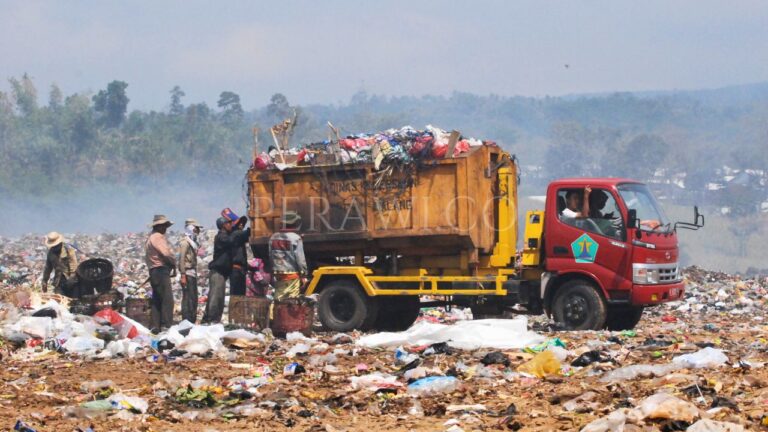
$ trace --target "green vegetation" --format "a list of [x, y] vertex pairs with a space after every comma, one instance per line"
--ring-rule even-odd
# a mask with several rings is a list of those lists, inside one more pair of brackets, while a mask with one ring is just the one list
[[[668, 179], [675, 173], [685, 173], [686, 194], [705, 193], [705, 184], [721, 179], [716, 170], [726, 164], [734, 168], [768, 171], [768, 86], [681, 93], [633, 94], [620, 93], [600, 96], [534, 98], [487, 96], [456, 93], [449, 96], [385, 97], [358, 93], [345, 105], [292, 106], [283, 94], [275, 94], [265, 107], [246, 112], [238, 93], [223, 90], [215, 108], [202, 103], [186, 104], [184, 91], [178, 85], [169, 91], [169, 103], [163, 111], [130, 111], [130, 84], [115, 80], [94, 95], [78, 94], [64, 96], [56, 84], [50, 87], [47, 105], [40, 106], [37, 87], [27, 75], [10, 79], [10, 93], [0, 93], [0, 192], [9, 196], [33, 194], [43, 196], [96, 183], [126, 185], [138, 179], [160, 181], [171, 175], [191, 180], [243, 172], [251, 158], [254, 126], [261, 128], [259, 140], [263, 148], [272, 143], [268, 128], [297, 112], [299, 117], [292, 143], [306, 143], [329, 139], [328, 120], [341, 128], [341, 134], [380, 130], [409, 124], [419, 128], [429, 123], [462, 131], [465, 135], [494, 140], [518, 156], [525, 167], [540, 166], [540, 170], [527, 170], [523, 186], [538, 189], [552, 178], [571, 176], [622, 176], [646, 180], [662, 169]], [[766, 199], [765, 192], [753, 188], [733, 199], [704, 200], [711, 204], [737, 206]]]

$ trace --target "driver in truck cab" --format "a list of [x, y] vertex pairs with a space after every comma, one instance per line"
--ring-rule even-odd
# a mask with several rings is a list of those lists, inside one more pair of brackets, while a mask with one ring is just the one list
[[566, 193], [565, 200], [565, 208], [562, 209], [560, 213], [561, 217], [569, 218], [573, 219], [578, 218], [584, 218], [589, 217], [590, 212], [589, 203], [592, 190], [590, 186], [586, 186], [583, 191], [577, 190], [570, 190]]

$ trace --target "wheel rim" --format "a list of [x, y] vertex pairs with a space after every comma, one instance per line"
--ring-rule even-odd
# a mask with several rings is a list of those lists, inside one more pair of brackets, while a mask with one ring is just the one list
[[334, 293], [329, 300], [330, 310], [333, 318], [341, 322], [346, 322], [352, 319], [355, 311], [355, 302], [351, 295], [344, 293]]
[[572, 293], [565, 298], [563, 316], [565, 323], [571, 326], [576, 327], [586, 322], [588, 318], [589, 312], [588, 301], [583, 297]]

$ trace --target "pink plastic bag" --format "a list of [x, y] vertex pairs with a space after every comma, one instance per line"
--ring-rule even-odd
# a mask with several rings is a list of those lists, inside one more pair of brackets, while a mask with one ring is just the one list
[[453, 157], [457, 157], [460, 154], [469, 151], [470, 145], [468, 141], [466, 140], [460, 140], [456, 145], [454, 149], [453, 156]]
[[253, 258], [248, 263], [248, 268], [246, 282], [246, 296], [251, 297], [262, 297], [266, 295], [271, 279], [271, 275], [264, 271], [264, 262], [259, 258]]

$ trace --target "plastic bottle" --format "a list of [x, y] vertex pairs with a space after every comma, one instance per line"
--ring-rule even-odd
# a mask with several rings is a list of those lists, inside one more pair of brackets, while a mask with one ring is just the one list
[[424, 412], [421, 403], [416, 399], [414, 399], [412, 406], [408, 409], [408, 414], [415, 417], [422, 417], [424, 416]]

